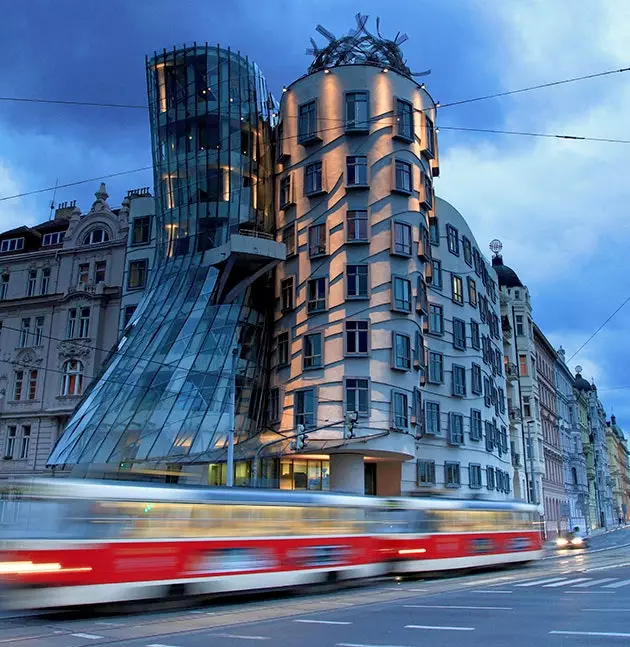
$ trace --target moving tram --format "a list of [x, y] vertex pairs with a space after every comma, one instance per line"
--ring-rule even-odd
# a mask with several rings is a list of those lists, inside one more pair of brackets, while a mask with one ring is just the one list
[[306, 493], [240, 488], [193, 488], [146, 484], [62, 479], [43, 479], [13, 483], [0, 496], [0, 580], [5, 608], [18, 609], [64, 607], [145, 599], [223, 594], [357, 580], [397, 574], [447, 570], [530, 561], [541, 557], [542, 541], [535, 508], [524, 504], [421, 498], [378, 498], [329, 493]]

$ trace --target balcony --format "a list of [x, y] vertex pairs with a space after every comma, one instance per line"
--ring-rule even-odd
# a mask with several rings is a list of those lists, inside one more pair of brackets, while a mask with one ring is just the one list
[[521, 413], [518, 407], [511, 407], [508, 411], [509, 418], [511, 422], [519, 422], [521, 419]]
[[520, 467], [520, 454], [518, 453], [513, 453], [511, 456], [511, 462], [513, 467], [516, 468]]

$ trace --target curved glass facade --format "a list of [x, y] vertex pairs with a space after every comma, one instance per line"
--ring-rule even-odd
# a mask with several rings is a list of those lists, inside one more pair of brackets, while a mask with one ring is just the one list
[[156, 194], [157, 250], [148, 290], [101, 375], [81, 401], [49, 459], [49, 465], [194, 462], [207, 462], [223, 456], [229, 431], [234, 428], [237, 443], [255, 434], [262, 424], [262, 408], [269, 340], [267, 312], [271, 298], [268, 269], [284, 257], [284, 247], [272, 240], [273, 210], [271, 123], [275, 103], [257, 66], [241, 56], [217, 47], [195, 46], [156, 54], [146, 62]]

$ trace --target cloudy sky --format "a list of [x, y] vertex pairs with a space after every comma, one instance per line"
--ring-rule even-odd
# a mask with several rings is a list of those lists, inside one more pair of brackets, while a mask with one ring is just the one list
[[[217, 0], [30, 0], [2, 3], [0, 34], [4, 55], [0, 85], [0, 96], [137, 104], [145, 104], [144, 56], [157, 49], [194, 41], [228, 44], [258, 62], [276, 96], [284, 85], [303, 73], [310, 62], [305, 52], [319, 22], [338, 35], [353, 27], [356, 10], [381, 18], [381, 31], [392, 38], [398, 30], [410, 34], [403, 50], [413, 71], [433, 70], [425, 82], [433, 95], [441, 103], [630, 66], [630, 3], [626, 0], [441, 0], [348, 1], [344, 0], [233, 0], [224, 3]], [[483, 250], [493, 237], [504, 241], [504, 259], [530, 288], [536, 321], [556, 346], [563, 344], [569, 358], [630, 293], [624, 277], [630, 268], [628, 213], [630, 209], [629, 145], [460, 132], [440, 130], [441, 176], [436, 182], [437, 192], [456, 206], [468, 220]], [[77, 107], [0, 101], [0, 197], [147, 166], [151, 164], [147, 115], [143, 110]], [[630, 139], [630, 75], [626, 73], [442, 110], [438, 118], [440, 126], [498, 129], [609, 138]], [[630, 303], [569, 364], [582, 364], [586, 379], [595, 379], [605, 404], [630, 431], [630, 351], [625, 337], [630, 321]], [[52, 192], [0, 202], [0, 229], [46, 220]], [[119, 204], [127, 189], [152, 185], [152, 173], [144, 171], [107, 180], [111, 205]], [[76, 199], [83, 210], [90, 207], [97, 181], [57, 191], [56, 201]]]

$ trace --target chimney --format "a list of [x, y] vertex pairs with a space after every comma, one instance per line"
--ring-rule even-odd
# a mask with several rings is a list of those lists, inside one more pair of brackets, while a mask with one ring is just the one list
[[63, 202], [58, 205], [55, 211], [55, 220], [69, 220], [72, 215], [77, 208], [76, 205], [76, 199], [68, 202]]

